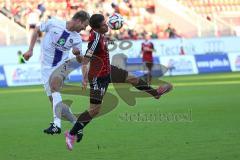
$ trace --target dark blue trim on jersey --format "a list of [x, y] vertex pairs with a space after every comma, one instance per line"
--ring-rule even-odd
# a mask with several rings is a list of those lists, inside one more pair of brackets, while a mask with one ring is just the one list
[[58, 49], [55, 49], [54, 57], [52, 65], [52, 67], [56, 66], [58, 63], [59, 62], [60, 62], [62, 58], [63, 52]]
[[[63, 53], [64, 52], [56, 48], [55, 50], [54, 57], [53, 61], [52, 66], [56, 66], [58, 63], [59, 62], [62, 60]], [[57, 44], [62, 45], [60, 46], [64, 46], [67, 40], [70, 35], [70, 33], [69, 33], [64, 30], [62, 34], [57, 42]]]

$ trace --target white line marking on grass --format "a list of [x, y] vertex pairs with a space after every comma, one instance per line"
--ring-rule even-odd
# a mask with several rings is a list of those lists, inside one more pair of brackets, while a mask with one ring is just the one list
[[[240, 84], [240, 81], [218, 81], [214, 82], [188, 82], [184, 83], [184, 82], [177, 83], [173, 83], [173, 86], [185, 87], [188, 86], [208, 86], [213, 85], [211, 86], [218, 85], [229, 85]], [[5, 89], [1, 91], [1, 88], [0, 91], [0, 97], [1, 95], [1, 94], [5, 94], [20, 93], [28, 93], [43, 92], [44, 94], [44, 89], [42, 88], [37, 88], [21, 89], [18, 88], [14, 89], [13, 88], [9, 89], [10, 90]], [[111, 85], [107, 88], [111, 89], [114, 89], [113, 85]], [[75, 87], [80, 87], [78, 86], [77, 86]], [[155, 87], [157, 87], [156, 85]]]
[[[185, 76], [187, 77], [178, 77], [176, 76], [172, 78], [177, 78], [174, 80], [209, 80], [216, 79], [223, 80], [233, 78], [240, 78], [240, 74], [238, 75], [209, 75], [211, 76], [205, 75], [198, 75], [191, 77]], [[165, 77], [168, 78], [170, 80], [171, 77]]]
[[5, 88], [2, 92], [0, 89], [0, 96], [1, 94], [16, 93], [27, 93], [40, 92], [44, 92], [44, 89], [39, 89], [41, 88], [38, 89], [34, 88], [36, 89], [31, 88], [27, 89], [17, 89], [19, 88], [13, 89], [12, 88], [8, 90], [6, 89]]
[[229, 85], [236, 84], [240, 84], [240, 81], [218, 81], [216, 82], [198, 82], [184, 83], [173, 83], [174, 86], [201, 86], [216, 85]]

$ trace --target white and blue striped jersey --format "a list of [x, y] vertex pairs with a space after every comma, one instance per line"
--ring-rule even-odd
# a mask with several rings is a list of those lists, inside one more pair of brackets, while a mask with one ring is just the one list
[[45, 34], [41, 44], [41, 60], [42, 66], [48, 67], [52, 67], [56, 66], [62, 61], [67, 59], [69, 55], [69, 51], [70, 51], [72, 47], [79, 48], [81, 54], [82, 52], [82, 40], [80, 34], [76, 32], [72, 32], [67, 30], [66, 27], [66, 21], [61, 20], [57, 19], [49, 19], [48, 21], [41, 23], [39, 27], [41, 32], [45, 32]]

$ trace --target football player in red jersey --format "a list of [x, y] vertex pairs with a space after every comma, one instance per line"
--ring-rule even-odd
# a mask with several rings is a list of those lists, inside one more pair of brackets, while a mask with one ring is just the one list
[[154, 46], [152, 42], [150, 40], [151, 36], [147, 34], [147, 35], [144, 36], [144, 42], [142, 42], [141, 49], [142, 56], [143, 62], [146, 68], [147, 68], [146, 81], [149, 85], [151, 84], [152, 74], [152, 68], [154, 64], [153, 63], [153, 54], [152, 56], [154, 50]]
[[67, 130], [65, 133], [66, 140], [66, 144], [69, 150], [72, 150], [75, 139], [75, 135], [82, 133], [83, 128], [96, 116], [97, 116], [100, 111], [103, 97], [107, 90], [109, 83], [129, 83], [139, 90], [144, 91], [153, 96], [154, 98], [159, 99], [161, 95], [162, 95], [168, 92], [172, 89], [172, 85], [168, 83], [160, 86], [156, 89], [154, 89], [150, 86], [143, 80], [131, 75], [125, 70], [119, 68], [110, 64], [109, 58], [109, 54], [104, 34], [108, 31], [108, 27], [104, 18], [103, 14], [93, 14], [90, 19], [90, 25], [92, 29], [90, 33], [88, 48], [82, 63], [85, 65], [90, 62], [89, 70], [84, 72], [82, 77], [87, 77], [86, 74], [88, 74], [88, 80], [90, 84], [90, 106], [88, 110], [84, 112], [79, 116], [77, 121], [69, 133]]

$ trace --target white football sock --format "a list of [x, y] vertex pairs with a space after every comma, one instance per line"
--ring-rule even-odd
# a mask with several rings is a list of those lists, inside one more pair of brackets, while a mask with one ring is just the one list
[[[61, 110], [62, 110], [61, 108], [57, 108], [57, 105], [61, 103], [62, 102], [62, 98], [59, 92], [54, 92], [53, 94], [52, 92], [53, 104], [53, 110], [54, 124], [60, 128], [61, 128], [61, 118], [60, 120], [61, 116]], [[58, 112], [58, 109], [60, 113], [56, 113]]]

